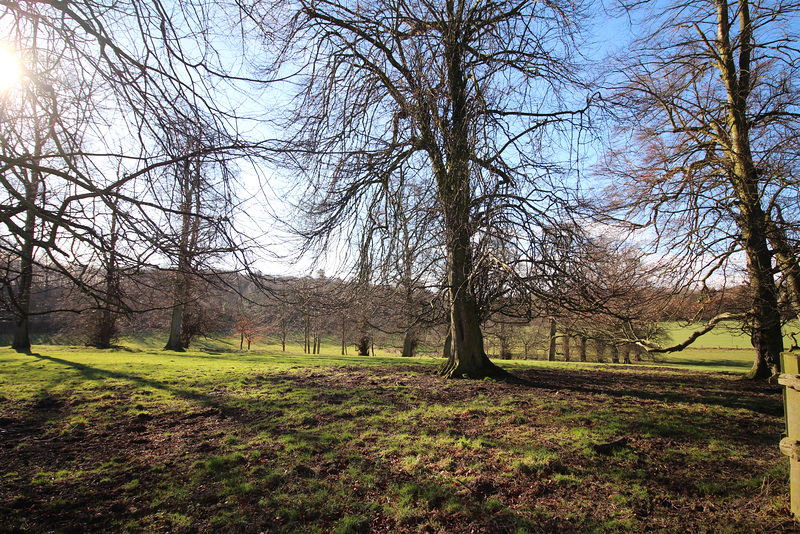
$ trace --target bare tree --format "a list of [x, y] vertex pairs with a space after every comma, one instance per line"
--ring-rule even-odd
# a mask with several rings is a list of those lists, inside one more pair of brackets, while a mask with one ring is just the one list
[[[108, 227], [106, 232], [95, 248], [97, 261], [89, 263], [98, 269], [97, 276], [102, 277], [102, 281], [96, 285], [102, 290], [99, 294], [93, 295], [95, 303], [95, 309], [91, 310], [91, 315], [87, 330], [87, 345], [95, 346], [99, 348], [110, 348], [119, 334], [118, 320], [120, 315], [127, 312], [122, 284], [123, 270], [119, 259], [121, 255], [119, 248], [122, 237], [118, 223], [118, 213], [116, 209], [112, 209], [108, 214]], [[109, 202], [115, 207], [116, 203], [113, 199]]]
[[[632, 139], [620, 134], [611, 166], [618, 193], [616, 207], [629, 218], [652, 230], [654, 248], [682, 258], [681, 272], [700, 273], [703, 282], [716, 273], [721, 273], [739, 250], [744, 257], [753, 305], [746, 321], [756, 356], [750, 377], [764, 378], [779, 371], [779, 356], [783, 347], [777, 287], [773, 272], [769, 214], [796, 204], [797, 181], [787, 178], [784, 154], [795, 151], [800, 120], [797, 89], [800, 54], [797, 48], [798, 4], [791, 2], [752, 2], [748, 0], [705, 0], [688, 2], [678, 1], [656, 6], [647, 16], [649, 23], [642, 26], [644, 35], [619, 62], [620, 81], [612, 94], [625, 128], [633, 131]], [[776, 235], [787, 228], [776, 226]]]
[[[61, 177], [75, 168], [86, 168], [73, 154], [80, 152], [87, 122], [88, 108], [84, 100], [94, 89], [92, 82], [74, 82], [74, 69], [63, 69], [61, 57], [69, 52], [44, 21], [31, 17], [19, 22], [6, 41], [13, 44], [27, 66], [23, 78], [0, 95], [0, 148], [0, 172], [3, 196], [0, 215], [3, 231], [0, 237], [0, 248], [12, 258], [3, 274], [3, 301], [13, 314], [14, 320], [13, 348], [20, 351], [30, 351], [29, 318], [35, 265], [58, 265], [57, 258], [64, 258], [70, 243], [62, 242], [60, 230], [63, 221], [76, 212], [70, 205], [74, 194]], [[90, 223], [79, 223], [69, 229], [70, 237], [80, 240], [91, 234]]]
[[[202, 316], [205, 312], [197, 304], [199, 295], [203, 290], [203, 282], [208, 283], [215, 271], [213, 260], [225, 254], [236, 252], [238, 246], [229, 239], [225, 228], [233, 217], [237, 204], [231, 187], [233, 180], [228, 162], [215, 153], [214, 147], [219, 141], [213, 137], [213, 130], [196, 118], [193, 124], [173, 125], [174, 130], [165, 133], [163, 142], [167, 151], [175, 153], [177, 163], [169, 167], [166, 178], [162, 217], [154, 220], [158, 225], [149, 229], [149, 235], [164, 236], [157, 240], [161, 252], [171, 260], [175, 275], [172, 310], [168, 340], [165, 349], [179, 351], [188, 347], [192, 337], [202, 332]], [[214, 275], [216, 281], [223, 282]]]
[[[43, 269], [59, 272], [99, 301], [105, 299], [107, 284], [88, 263], [76, 270], [75, 264], [95, 260], [111, 248], [111, 236], [92, 220], [96, 202], [117, 214], [116, 224], [127, 242], [115, 259], [122, 265], [163, 266], [163, 232], [145, 234], [151, 223], [174, 208], [158, 202], [150, 183], [159, 171], [198, 156], [237, 159], [260, 156], [261, 142], [249, 142], [242, 134], [240, 109], [257, 90], [245, 73], [244, 64], [219, 51], [234, 44], [235, 33], [224, 27], [229, 18], [222, 2], [183, 2], [166, 5], [158, 1], [108, 2], [101, 0], [83, 0], [75, 2], [0, 2], [0, 38], [14, 47], [23, 65], [21, 80], [2, 94], [2, 151], [0, 155], [3, 195], [1, 216], [3, 246], [13, 257], [6, 300], [19, 312], [19, 336], [14, 345], [25, 351], [26, 286], [32, 263]], [[168, 124], [192, 123], [197, 116], [204, 116], [204, 135], [217, 141], [191, 153], [176, 154], [160, 142]], [[243, 268], [248, 241], [221, 220], [216, 229], [238, 247], [227, 260]], [[231, 24], [244, 32], [255, 23], [245, 17]]]
[[560, 127], [571, 127], [579, 119], [583, 103], [572, 108], [560, 99], [562, 85], [571, 81], [575, 70], [570, 55], [580, 16], [580, 5], [570, 2], [483, 1], [450, 0], [439, 3], [416, 3], [403, 0], [341, 1], [301, 1], [295, 27], [295, 43], [308, 46], [297, 55], [308, 62], [301, 68], [303, 91], [297, 98], [291, 143], [311, 185], [305, 197], [310, 223], [303, 236], [324, 247], [339, 228], [356, 228], [374, 205], [402, 179], [406, 187], [417, 187], [428, 194], [428, 205], [438, 213], [428, 231], [437, 237], [445, 262], [444, 284], [449, 310], [448, 358], [438, 372], [445, 377], [507, 376], [486, 357], [481, 329], [482, 313], [472, 285], [477, 266], [493, 265], [488, 244], [511, 240], [521, 245], [535, 237], [537, 221], [555, 214], [556, 196], [547, 180], [548, 173], [557, 171], [547, 147], [549, 136]]

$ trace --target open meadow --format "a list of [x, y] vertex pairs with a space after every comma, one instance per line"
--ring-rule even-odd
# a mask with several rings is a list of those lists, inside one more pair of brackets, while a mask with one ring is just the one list
[[[762, 532], [799, 532], [788, 511], [788, 462], [777, 447], [784, 427], [780, 389], [776, 386], [739, 380], [740, 373], [699, 371], [688, 368], [535, 362], [499, 362], [529, 383], [510, 384], [487, 381], [443, 380], [432, 375], [439, 359], [339, 356], [331, 344], [318, 357], [265, 348], [241, 353], [212, 344], [178, 355], [141, 342], [106, 351], [55, 345], [36, 345], [31, 355], [0, 348], [0, 532], [244, 532]], [[718, 368], [732, 372], [740, 367], [726, 363]]]
[[[663, 365], [680, 367], [690, 369], [744, 374], [753, 366], [753, 350], [749, 337], [738, 328], [722, 325], [702, 336], [694, 343], [682, 351], [673, 353], [656, 355], [655, 359]], [[684, 326], [672, 324], [665, 328], [670, 335], [673, 343], [685, 340], [696, 327]], [[793, 340], [788, 334], [783, 341], [787, 350], [792, 346]], [[797, 329], [797, 325], [793, 322], [784, 329], [787, 334]]]

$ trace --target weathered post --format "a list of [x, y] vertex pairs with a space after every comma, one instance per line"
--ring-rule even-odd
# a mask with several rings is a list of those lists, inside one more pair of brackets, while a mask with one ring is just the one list
[[783, 372], [778, 378], [778, 383], [784, 386], [784, 397], [786, 436], [780, 442], [780, 449], [783, 454], [789, 457], [790, 465], [790, 495], [791, 511], [796, 519], [800, 518], [800, 354], [785, 352], [782, 356], [782, 363], [781, 368]]

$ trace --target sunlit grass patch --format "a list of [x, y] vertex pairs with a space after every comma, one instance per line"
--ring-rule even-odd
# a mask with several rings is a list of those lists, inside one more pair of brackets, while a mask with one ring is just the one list
[[551, 472], [552, 470], [560, 465], [560, 454], [556, 451], [542, 447], [535, 447], [524, 452], [522, 457], [514, 461], [512, 465], [512, 470], [517, 474], [537, 474], [539, 475]]

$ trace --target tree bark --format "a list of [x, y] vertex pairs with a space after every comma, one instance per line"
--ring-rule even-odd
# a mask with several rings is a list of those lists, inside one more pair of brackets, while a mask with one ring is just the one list
[[726, 89], [728, 99], [727, 118], [730, 139], [723, 149], [731, 163], [730, 181], [739, 205], [737, 223], [741, 232], [741, 240], [747, 259], [747, 266], [753, 303], [751, 327], [751, 342], [755, 350], [754, 364], [747, 376], [751, 378], [767, 378], [780, 371], [780, 354], [783, 349], [780, 314], [772, 266], [772, 258], [767, 242], [767, 217], [761, 204], [761, 190], [759, 177], [752, 158], [749, 124], [747, 116], [748, 100], [752, 88], [750, 63], [754, 46], [748, 0], [740, 0], [737, 13], [740, 29], [737, 59], [730, 35], [731, 22], [727, 0], [717, 0], [717, 36], [716, 45], [718, 56], [717, 65]]
[[587, 338], [582, 335], [579, 339], [579, 362], [587, 362]]
[[[469, 378], [500, 377], [505, 376], [505, 372], [491, 362], [485, 352], [483, 336], [481, 330], [476, 301], [469, 285], [469, 275], [472, 267], [471, 254], [471, 235], [465, 228], [464, 217], [456, 223], [451, 218], [448, 245], [448, 290], [450, 302], [450, 346], [449, 357], [439, 368], [439, 375], [448, 378]], [[460, 186], [468, 189], [468, 180]]]
[[794, 316], [800, 316], [800, 264], [797, 258], [797, 249], [788, 243], [783, 227], [786, 223], [778, 213], [778, 221], [776, 221], [767, 214], [767, 223], [768, 239], [776, 259], [777, 265], [781, 272], [786, 290], [787, 299]]
[[556, 361], [556, 351], [557, 327], [557, 323], [555, 319], [551, 317], [550, 321], [549, 340], [548, 357], [548, 361]]
[[777, 291], [771, 267], [771, 255], [766, 243], [765, 234], [757, 220], [752, 220], [753, 226], [746, 231], [742, 229], [746, 245], [747, 263], [753, 300], [753, 310], [751, 326], [751, 343], [755, 350], [754, 364], [746, 377], [753, 379], [764, 379], [780, 373], [780, 355], [783, 350], [783, 344], [780, 313], [778, 304]]
[[[449, 357], [439, 368], [439, 375], [448, 378], [467, 378], [504, 377], [508, 374], [491, 362], [486, 354], [477, 303], [469, 282], [472, 271], [472, 239], [474, 232], [471, 217], [472, 186], [470, 178], [470, 116], [467, 103], [467, 87], [469, 80], [462, 64], [466, 51], [461, 19], [463, 15], [453, 2], [447, 2], [447, 17], [453, 31], [445, 32], [444, 53], [447, 60], [447, 92], [451, 109], [449, 127], [443, 131], [447, 137], [444, 146], [444, 154], [438, 148], [430, 122], [436, 113], [432, 111], [421, 118], [421, 134], [426, 138], [444, 221], [447, 258], [447, 281], [450, 305], [450, 330], [451, 344]], [[429, 106], [433, 110], [439, 103], [431, 102]]]
[[341, 355], [347, 355], [346, 330], [346, 317], [342, 314], [341, 329]]
[[310, 334], [310, 313], [307, 307], [304, 313], [303, 333], [304, 331], [304, 354], [309, 354], [311, 349]]
[[176, 290], [176, 297], [172, 309], [170, 325], [170, 333], [167, 343], [164, 348], [167, 350], [178, 352], [185, 352], [181, 338], [181, 327], [183, 319], [183, 302], [177, 294], [180, 290]]
[[[105, 349], [110, 348], [117, 335], [117, 316], [122, 298], [117, 246], [119, 235], [117, 223], [118, 215], [116, 211], [111, 212], [111, 224], [109, 232], [109, 241], [108, 250], [104, 251], [105, 285], [104, 298], [97, 320], [95, 339], [91, 340], [92, 344], [98, 348]], [[113, 205], [116, 209], [116, 201]]]
[[416, 329], [412, 327], [405, 331], [403, 344], [402, 357], [413, 357], [415, 349], [417, 344], [416, 333]]
[[[178, 256], [178, 262], [175, 278], [173, 305], [170, 326], [170, 336], [164, 349], [183, 353], [190, 343], [182, 336], [185, 317], [185, 307], [189, 299], [190, 290], [189, 285], [189, 272], [191, 267], [192, 259], [197, 243], [199, 218], [193, 216], [193, 211], [199, 214], [200, 208], [199, 200], [200, 190], [200, 163], [196, 162], [196, 168], [192, 167], [192, 159], [187, 159], [178, 177], [181, 197], [181, 233], [179, 237]], [[186, 151], [188, 154], [194, 147], [194, 141], [189, 140]]]
[[602, 341], [598, 339], [595, 339], [594, 345], [595, 343], [596, 358], [598, 362], [604, 362], [604, 354], [606, 350], [606, 344]]
[[[438, 373], [445, 378], [463, 378], [506, 377], [508, 374], [491, 362], [485, 352], [484, 343], [476, 302], [469, 284], [469, 276], [472, 266], [470, 233], [464, 229], [463, 218], [454, 226], [452, 219], [450, 231], [452, 238], [448, 239], [448, 289], [450, 301], [450, 350], [448, 359], [439, 367]], [[462, 186], [468, 189], [468, 180]]]
[[[29, 353], [31, 349], [29, 326], [29, 320], [33, 280], [34, 244], [37, 218], [33, 209], [36, 204], [40, 192], [42, 180], [40, 170], [31, 170], [30, 179], [25, 185], [25, 200], [27, 204], [22, 242], [19, 255], [20, 269], [16, 291], [10, 288], [8, 289], [11, 300], [14, 304], [14, 333], [11, 348], [19, 352]], [[43, 141], [39, 138], [38, 133], [35, 148], [37, 157], [41, 155], [41, 148]]]
[[[33, 234], [35, 230], [35, 216], [31, 208], [26, 215], [24, 241], [20, 251], [20, 270], [16, 294], [11, 296], [15, 301], [14, 318], [14, 334], [11, 348], [19, 352], [29, 353], [31, 349], [29, 326], [29, 320], [33, 274]], [[33, 189], [29, 184], [28, 189]], [[14, 291], [9, 288], [9, 292]], [[36, 188], [38, 192], [38, 184]], [[30, 193], [26, 196], [30, 197]]]

